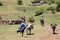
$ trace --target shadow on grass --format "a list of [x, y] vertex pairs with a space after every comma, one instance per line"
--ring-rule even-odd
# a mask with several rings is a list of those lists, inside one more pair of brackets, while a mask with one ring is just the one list
[[32, 34], [26, 34], [29, 35], [34, 35], [34, 33], [30, 33]]
[[30, 34], [28, 34], [28, 36], [23, 36], [26, 38], [30, 38], [30, 36], [29, 35], [33, 36], [34, 35], [36, 34], [32, 33]]

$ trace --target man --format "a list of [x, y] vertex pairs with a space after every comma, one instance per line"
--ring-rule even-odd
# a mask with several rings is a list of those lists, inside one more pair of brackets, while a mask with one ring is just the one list
[[22, 37], [23, 37], [24, 31], [26, 27], [26, 25], [24, 21], [25, 20], [21, 21], [21, 23], [17, 31], [18, 34], [18, 32], [22, 33]]
[[40, 21], [41, 25], [44, 26], [44, 18], [45, 17], [41, 16]]
[[51, 24], [51, 27], [53, 31], [53, 34], [56, 34], [55, 31], [57, 24]]

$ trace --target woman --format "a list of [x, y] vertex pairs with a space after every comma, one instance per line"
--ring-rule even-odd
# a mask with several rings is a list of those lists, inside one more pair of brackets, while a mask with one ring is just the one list
[[40, 21], [41, 25], [44, 26], [44, 18], [45, 17], [41, 16]]
[[26, 25], [24, 21], [21, 21], [21, 23], [17, 31], [18, 34], [18, 32], [22, 33], [22, 37], [23, 37], [24, 31], [26, 27]]

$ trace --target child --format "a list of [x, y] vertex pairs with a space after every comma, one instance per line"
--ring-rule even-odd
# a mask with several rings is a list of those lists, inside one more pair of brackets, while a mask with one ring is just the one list
[[42, 26], [44, 26], [44, 18], [45, 17], [41, 16], [40, 21]]
[[57, 24], [51, 24], [51, 27], [53, 31], [53, 34], [56, 34], [55, 31]]

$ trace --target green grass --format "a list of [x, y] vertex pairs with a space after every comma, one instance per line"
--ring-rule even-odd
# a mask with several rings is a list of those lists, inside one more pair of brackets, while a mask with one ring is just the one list
[[[57, 29], [56, 29], [58, 33], [60, 33], [59, 30], [60, 30], [60, 12], [59, 13], [57, 12], [56, 14], [52, 15], [51, 13], [47, 13], [46, 12], [43, 15], [45, 19], [45, 27], [43, 27], [40, 25], [40, 21], [39, 18], [40, 18], [40, 16], [34, 16], [35, 15], [35, 11], [36, 11], [43, 7], [44, 9], [47, 9], [48, 7], [50, 7], [50, 5], [47, 4], [44, 4], [39, 6], [27, 6], [32, 3], [30, 2], [31, 0], [23, 0], [23, 5], [21, 5], [21, 6], [17, 5], [17, 0], [1, 0], [3, 2], [4, 6], [0, 6], [0, 14], [4, 20], [5, 17], [6, 19], [18, 19], [19, 17], [18, 16], [26, 16], [26, 19], [28, 21], [28, 20], [30, 16], [33, 16], [35, 20], [35, 23], [34, 23], [35, 25], [34, 25], [34, 29], [32, 31], [34, 33], [34, 35], [30, 35], [28, 36], [28, 35], [26, 35], [26, 31], [25, 31], [24, 37], [21, 37], [21, 34], [19, 33], [18, 34], [16, 32], [17, 29], [18, 29], [19, 25], [0, 25], [0, 40], [49, 40], [49, 38], [54, 38], [52, 40], [60, 40], [60, 34], [54, 36], [54, 35], [52, 35], [52, 31], [51, 28], [49, 27], [51, 23], [56, 23], [58, 26], [57, 26]], [[24, 14], [23, 9], [26, 9], [26, 12]], [[51, 6], [57, 6], [55, 4], [53, 4]], [[50, 37], [51, 34], [51, 37]], [[9, 4], [9, 3], [11, 3]], [[53, 36], [53, 37], [52, 36]], [[49, 38], [48, 38], [49, 37]], [[46, 39], [47, 38], [47, 39]]]
[[[32, 33], [34, 33], [34, 35], [26, 35], [26, 30], [24, 36], [25, 37], [21, 37], [21, 34], [20, 33], [16, 33], [17, 29], [18, 29], [19, 25], [0, 25], [0, 40], [34, 40], [32, 39], [37, 40], [37, 39], [40, 40], [46, 40], [44, 39], [48, 40], [45, 38], [48, 38], [50, 40], [49, 37], [50, 39], [50, 35], [53, 36], [55, 35], [52, 35], [52, 31], [50, 27], [49, 26], [47, 27], [46, 25], [43, 27], [38, 24], [37, 24], [35, 25], [34, 26], [34, 30], [33, 28]], [[53, 40], [59, 40], [59, 36], [57, 34], [54, 39], [53, 37]], [[60, 29], [59, 25], [58, 25], [56, 30], [59, 30]], [[38, 25], [38, 26], [37, 27], [37, 25]], [[57, 32], [58, 32], [59, 31], [57, 31]]]

